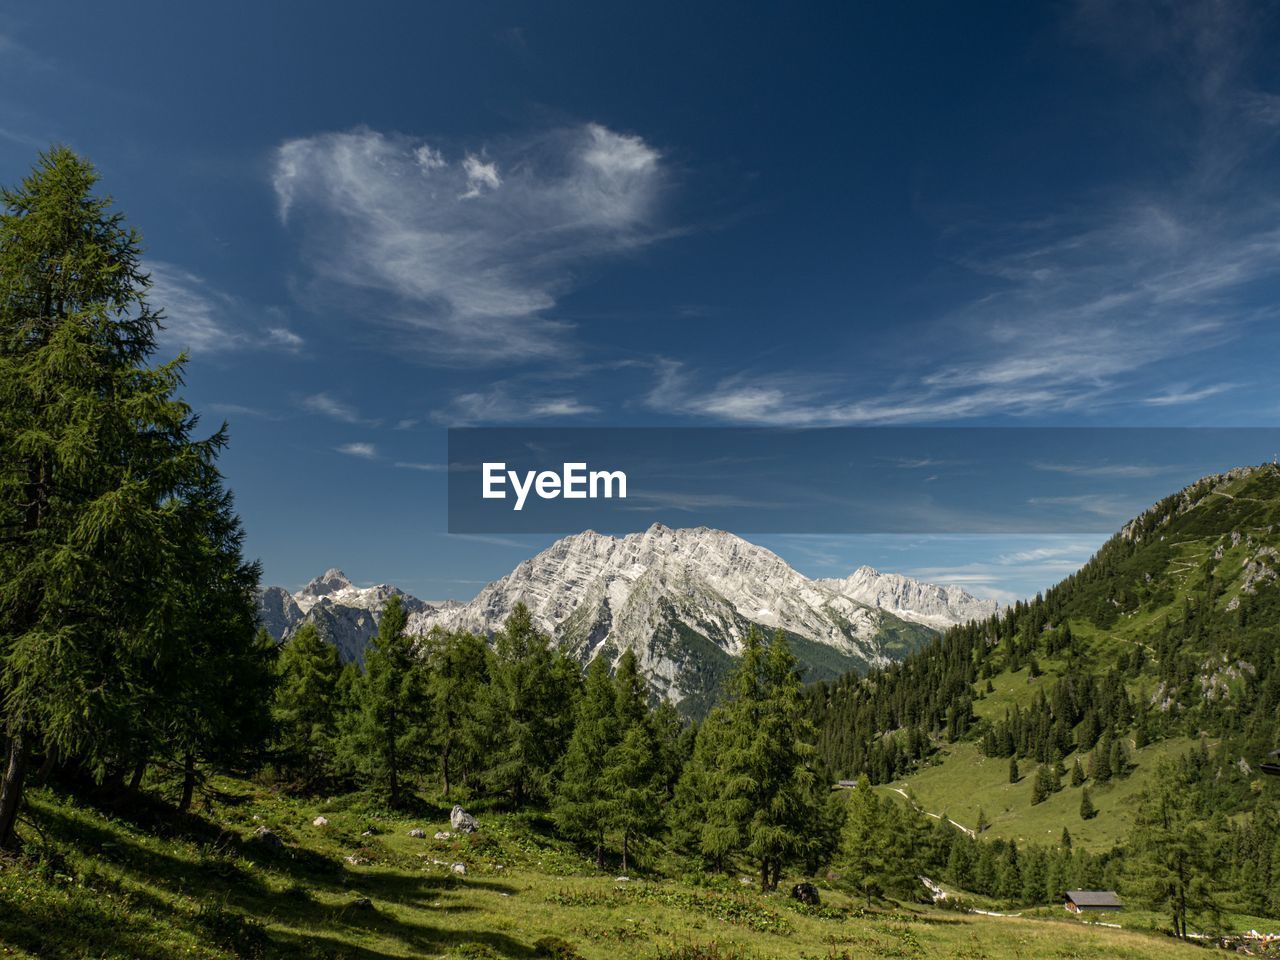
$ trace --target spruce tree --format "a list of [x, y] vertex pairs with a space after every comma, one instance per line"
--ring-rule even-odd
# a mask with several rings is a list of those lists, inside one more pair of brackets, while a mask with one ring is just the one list
[[979, 807], [975, 825], [975, 832], [979, 834], [983, 833], [990, 828], [991, 824], [984, 811], [983, 808]]
[[1110, 738], [1104, 735], [1097, 743], [1091, 754], [1089, 779], [1100, 785], [1108, 783], [1111, 779], [1113, 771], [1111, 765], [1111, 745]]
[[1037, 769], [1033, 785], [1031, 804], [1036, 805], [1048, 798], [1053, 791], [1053, 778], [1049, 766], [1041, 764]]
[[1020, 772], [1016, 757], [1010, 757], [1008, 776], [1010, 784], [1015, 784], [1019, 782], [1020, 778]]
[[1085, 787], [1082, 791], [1079, 814], [1082, 820], [1090, 820], [1096, 816], [1097, 812], [1091, 800], [1089, 788]]
[[0, 540], [0, 689], [4, 689], [3, 726], [7, 746], [0, 778], [0, 847], [16, 846], [14, 826], [31, 757], [72, 757], [100, 774], [144, 722], [139, 710], [162, 694], [148, 668], [176, 639], [157, 615], [158, 590], [174, 571], [182, 498], [210, 469], [224, 436], [195, 443], [191, 410], [174, 396], [181, 383], [183, 358], [151, 366], [160, 314], [149, 305], [138, 236], [95, 190], [98, 178], [92, 165], [60, 146], [46, 153], [17, 188], [0, 190]]
[[1082, 785], [1085, 780], [1084, 770], [1079, 758], [1077, 756], [1074, 761], [1071, 773], [1071, 778], [1070, 782], [1072, 787], [1077, 787]]

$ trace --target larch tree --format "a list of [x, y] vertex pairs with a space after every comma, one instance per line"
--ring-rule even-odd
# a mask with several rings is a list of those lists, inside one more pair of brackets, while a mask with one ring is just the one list
[[487, 734], [485, 780], [492, 791], [506, 795], [516, 808], [549, 795], [554, 766], [562, 754], [572, 730], [572, 713], [577, 691], [578, 668], [550, 649], [547, 638], [536, 630], [526, 605], [517, 603], [496, 639], [491, 678], [478, 712]]
[[1211, 886], [1213, 852], [1205, 825], [1196, 816], [1193, 786], [1174, 762], [1163, 761], [1158, 767], [1151, 785], [1140, 796], [1129, 840], [1129, 863], [1133, 885], [1144, 902], [1154, 910], [1164, 910], [1171, 920], [1173, 935], [1184, 939], [1188, 937], [1188, 918], [1195, 917], [1216, 921], [1221, 911]]
[[718, 857], [737, 851], [757, 865], [762, 892], [775, 889], [787, 864], [805, 860], [817, 834], [829, 820], [821, 815], [825, 792], [814, 769], [816, 734], [804, 711], [797, 663], [780, 631], [767, 643], [754, 628], [747, 636], [740, 660], [728, 683], [728, 700], [712, 712], [723, 716], [718, 725], [725, 741], [717, 757], [703, 835], [704, 852]]
[[281, 647], [277, 663], [277, 683], [272, 710], [279, 766], [288, 772], [306, 789], [313, 789], [330, 779], [335, 768], [338, 732], [339, 678], [343, 671], [337, 648], [325, 641], [313, 623], [303, 624]]
[[484, 639], [469, 633], [448, 633], [435, 629], [423, 640], [423, 655], [426, 661], [428, 694], [443, 797], [448, 799], [458, 771], [469, 772], [476, 759], [473, 723], [478, 702], [488, 681], [489, 654]]
[[420, 770], [425, 759], [426, 723], [428, 706], [425, 661], [417, 652], [415, 639], [406, 633], [408, 615], [399, 596], [392, 595], [379, 617], [378, 630], [366, 649], [364, 681], [359, 688], [358, 703], [345, 748], [358, 772], [386, 797], [393, 809], [404, 805], [406, 779]]
[[193, 441], [194, 417], [177, 397], [184, 358], [151, 366], [161, 314], [148, 303], [149, 280], [140, 261], [140, 237], [95, 189], [99, 177], [92, 166], [65, 147], [43, 153], [33, 171], [17, 188], [0, 190], [0, 541], [0, 682], [5, 755], [0, 780], [0, 845], [12, 848], [28, 765], [34, 756], [63, 757], [101, 778], [141, 722], [138, 710], [153, 700], [154, 675], [147, 668], [176, 638], [166, 623], [155, 585], [166, 582], [176, 567], [182, 497], [209, 472], [224, 437]]
[[593, 845], [597, 869], [605, 867], [605, 836], [608, 825], [608, 799], [605, 792], [604, 778], [606, 759], [619, 741], [619, 725], [615, 691], [604, 656], [597, 656], [588, 668], [584, 692], [576, 707], [574, 731], [562, 762], [560, 775], [552, 805], [552, 813], [558, 828], [568, 838]]
[[663, 795], [663, 767], [649, 708], [648, 685], [640, 674], [635, 653], [629, 650], [619, 659], [615, 679], [615, 706], [618, 742], [606, 752], [601, 780], [605, 798], [605, 822], [616, 838], [621, 850], [623, 872], [629, 870], [631, 854], [656, 832], [661, 822], [661, 803]]

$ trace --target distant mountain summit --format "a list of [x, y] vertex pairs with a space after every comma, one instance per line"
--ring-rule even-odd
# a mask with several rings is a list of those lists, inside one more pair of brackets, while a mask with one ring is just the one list
[[426, 603], [390, 585], [358, 588], [338, 569], [327, 570], [296, 594], [272, 587], [262, 593], [261, 618], [273, 635], [282, 638], [310, 619], [347, 659], [359, 659], [389, 596], [399, 594], [410, 612], [409, 630], [424, 633], [435, 627], [492, 636], [519, 602], [528, 606], [538, 627], [583, 664], [601, 655], [613, 662], [627, 650], [633, 650], [658, 693], [696, 713], [712, 701], [750, 628], [785, 631], [809, 677], [818, 678], [889, 663], [929, 640], [938, 629], [995, 612], [996, 603], [973, 597], [957, 587], [940, 587], [863, 567], [844, 580], [809, 580], [772, 552], [729, 533], [705, 528], [673, 529], [657, 523], [644, 532], [618, 538], [589, 531], [561, 539], [485, 588], [470, 602]]
[[998, 609], [997, 601], [977, 598], [958, 586], [925, 583], [896, 573], [882, 573], [865, 564], [843, 579], [823, 579], [816, 582], [854, 600], [882, 609], [903, 619], [939, 630], [971, 620], [985, 619]]
[[[339, 568], [331, 568], [293, 595], [280, 586], [263, 589], [259, 599], [259, 620], [273, 637], [282, 640], [293, 634], [305, 621], [314, 623], [326, 639], [337, 647], [344, 661], [359, 661], [370, 638], [376, 633], [378, 620], [387, 601], [394, 595], [400, 597], [406, 609], [414, 615], [438, 608], [404, 592], [398, 587], [382, 584], [364, 588], [356, 587]], [[448, 608], [451, 601], [438, 609]]]

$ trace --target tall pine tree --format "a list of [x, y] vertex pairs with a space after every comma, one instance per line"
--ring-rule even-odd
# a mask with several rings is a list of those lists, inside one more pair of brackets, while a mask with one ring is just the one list
[[174, 573], [182, 498], [210, 468], [224, 437], [194, 443], [191, 410], [174, 396], [181, 382], [182, 359], [150, 367], [160, 314], [148, 304], [138, 236], [95, 190], [98, 177], [92, 166], [64, 147], [42, 155], [34, 171], [17, 188], [0, 190], [0, 540], [0, 683], [6, 751], [0, 779], [0, 846], [15, 846], [14, 828], [32, 755], [63, 756], [101, 775], [143, 720], [139, 711], [156, 693], [148, 667], [176, 638], [160, 614], [156, 586]]

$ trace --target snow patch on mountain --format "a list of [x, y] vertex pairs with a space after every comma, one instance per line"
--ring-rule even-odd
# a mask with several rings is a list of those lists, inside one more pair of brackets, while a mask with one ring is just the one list
[[863, 567], [843, 580], [809, 580], [772, 552], [727, 532], [705, 528], [675, 529], [657, 523], [645, 531], [619, 538], [588, 531], [561, 539], [481, 590], [470, 602], [427, 603], [387, 584], [357, 588], [340, 569], [329, 569], [293, 595], [276, 586], [262, 591], [260, 620], [278, 640], [292, 635], [303, 622], [313, 622], [347, 659], [360, 659], [388, 599], [397, 594], [408, 609], [410, 633], [425, 633], [434, 628], [493, 636], [519, 602], [530, 608], [535, 624], [580, 663], [605, 655], [611, 662], [631, 649], [660, 695], [676, 702], [711, 698], [751, 628], [786, 631], [808, 676], [815, 677], [888, 664], [927, 640], [936, 630], [995, 612], [995, 602], [977, 599], [955, 586], [937, 586]]
[[865, 564], [843, 579], [823, 579], [815, 582], [851, 599], [889, 612], [905, 620], [940, 630], [964, 622], [984, 619], [995, 613], [1000, 605], [994, 600], [977, 598], [958, 586], [925, 583], [896, 573], [882, 573]]

